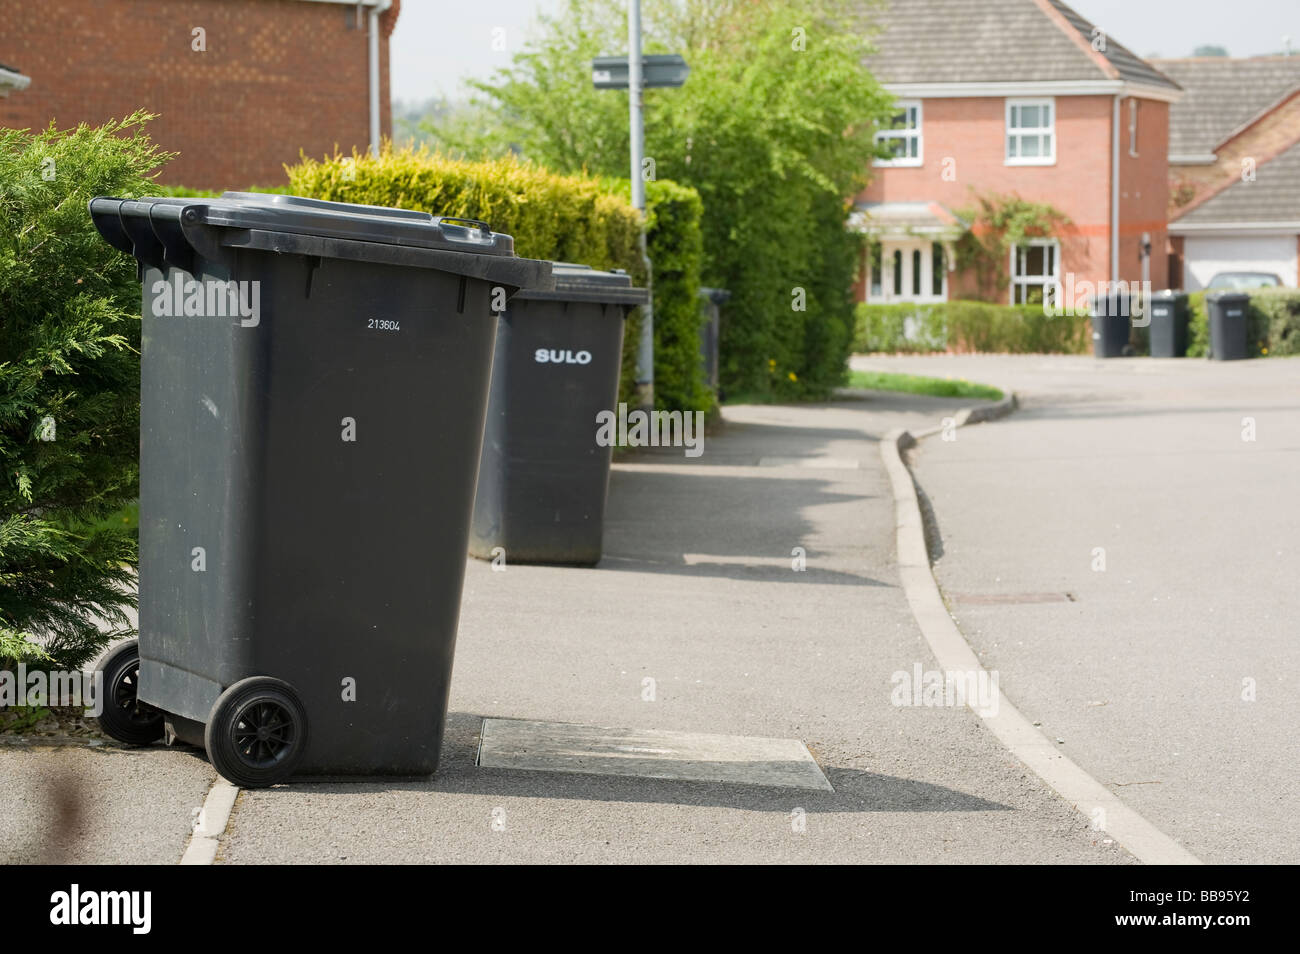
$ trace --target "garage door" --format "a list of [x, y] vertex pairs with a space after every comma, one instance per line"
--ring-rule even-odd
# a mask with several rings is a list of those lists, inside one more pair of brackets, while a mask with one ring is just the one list
[[1275, 273], [1280, 276], [1284, 284], [1295, 287], [1297, 283], [1297, 237], [1293, 235], [1278, 236], [1186, 237], [1184, 247], [1184, 288], [1192, 292], [1206, 287], [1215, 274], [1225, 271], [1255, 271]]

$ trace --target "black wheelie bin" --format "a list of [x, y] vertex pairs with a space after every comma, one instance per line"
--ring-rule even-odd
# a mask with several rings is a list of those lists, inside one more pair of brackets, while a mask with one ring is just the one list
[[429, 774], [440, 754], [497, 319], [492, 309], [520, 288], [549, 287], [550, 263], [516, 258], [512, 239], [479, 222], [416, 212], [272, 195], [228, 193], [218, 199], [93, 199], [89, 210], [103, 238], [137, 258], [143, 283], [139, 639], [106, 658], [104, 729], [124, 742], [147, 743], [169, 734], [205, 747], [215, 769], [244, 787], [275, 784], [296, 771], [338, 774]]
[[1210, 343], [1209, 357], [1214, 360], [1239, 360], [1249, 358], [1249, 294], [1229, 291], [1216, 291], [1206, 296], [1208, 327]]
[[522, 563], [593, 565], [600, 561], [612, 446], [598, 442], [598, 414], [616, 413], [625, 318], [632, 308], [648, 301], [647, 289], [634, 287], [626, 272], [597, 270], [585, 265], [554, 263], [554, 290], [525, 290], [514, 297], [500, 319], [469, 551], [474, 557]]

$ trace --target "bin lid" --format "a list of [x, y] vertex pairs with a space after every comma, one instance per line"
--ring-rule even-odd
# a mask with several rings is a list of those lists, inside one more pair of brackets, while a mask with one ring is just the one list
[[305, 234], [351, 240], [502, 255], [513, 255], [513, 237], [493, 232], [488, 224], [478, 220], [434, 215], [419, 211], [327, 201], [287, 195], [239, 192], [225, 192], [218, 200], [186, 200], [186, 204], [198, 210], [197, 222], [213, 226]]
[[1150, 296], [1151, 301], [1171, 301], [1184, 300], [1188, 298], [1188, 293], [1182, 290], [1166, 289], [1153, 291]]
[[555, 282], [554, 290], [530, 289], [522, 292], [516, 297], [529, 300], [581, 301], [612, 304], [641, 305], [649, 301], [648, 289], [633, 286], [631, 277], [625, 270], [599, 270], [588, 265], [560, 262], [552, 262], [552, 272]]
[[516, 258], [512, 236], [494, 232], [485, 221], [409, 210], [335, 202], [277, 194], [227, 192], [218, 198], [151, 197], [132, 200], [106, 197], [93, 198], [88, 206], [96, 227], [107, 241], [150, 265], [174, 265], [189, 270], [193, 250], [213, 251], [213, 234], [217, 246], [257, 248], [308, 255], [323, 255], [439, 268], [515, 287], [550, 287], [550, 262]]

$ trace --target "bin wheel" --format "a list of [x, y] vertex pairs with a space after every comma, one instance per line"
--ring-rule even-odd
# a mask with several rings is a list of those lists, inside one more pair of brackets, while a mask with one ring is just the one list
[[164, 733], [164, 713], [138, 700], [139, 673], [140, 665], [138, 641], [133, 639], [123, 643], [110, 652], [98, 666], [98, 672], [102, 674], [103, 707], [98, 720], [103, 731], [117, 741], [133, 745], [146, 745], [162, 740]]
[[254, 676], [239, 681], [227, 688], [214, 704], [205, 728], [204, 739], [208, 756], [214, 767], [227, 780], [241, 787], [265, 787], [284, 781], [291, 775], [305, 752], [307, 740], [307, 721], [305, 709], [293, 688], [285, 681], [263, 676]]

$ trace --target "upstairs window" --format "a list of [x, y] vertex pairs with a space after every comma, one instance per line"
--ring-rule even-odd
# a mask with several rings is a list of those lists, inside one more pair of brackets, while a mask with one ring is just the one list
[[1006, 138], [1005, 165], [1055, 165], [1056, 153], [1055, 121], [1054, 99], [1008, 99], [1006, 107]]
[[920, 101], [898, 102], [899, 111], [894, 118], [892, 128], [879, 131], [875, 134], [876, 142], [888, 144], [893, 157], [889, 159], [877, 159], [874, 165], [887, 167], [894, 166], [921, 166], [923, 157], [921, 124], [922, 120], [922, 105]]

